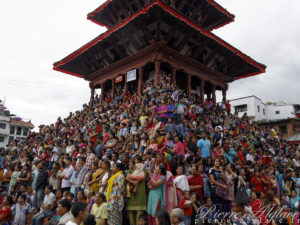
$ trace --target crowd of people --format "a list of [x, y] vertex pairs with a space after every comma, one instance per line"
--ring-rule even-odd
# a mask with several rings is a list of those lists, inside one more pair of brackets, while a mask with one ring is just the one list
[[[46, 224], [73, 225], [88, 224], [107, 225], [164, 225], [223, 224], [232, 223], [236, 225], [274, 224], [297, 224], [300, 195], [299, 159], [300, 153], [299, 146], [288, 143], [273, 129], [250, 122], [246, 114], [240, 119], [237, 114], [231, 114], [231, 105], [225, 101], [215, 105], [209, 97], [202, 103], [196, 93], [190, 97], [182, 90], [173, 85], [170, 76], [163, 76], [158, 89], [150, 82], [145, 85], [142, 96], [138, 96], [133, 87], [124, 96], [122, 88], [116, 88], [113, 97], [110, 91], [103, 93], [102, 103], [97, 95], [89, 105], [85, 104], [82, 110], [71, 114], [65, 119], [58, 118], [55, 124], [39, 126], [39, 133], [32, 132], [26, 140], [15, 140], [5, 148], [1, 149], [1, 165], [0, 220], [2, 224], [25, 225], [29, 224], [36, 225]], [[276, 219], [273, 212], [281, 211]]]

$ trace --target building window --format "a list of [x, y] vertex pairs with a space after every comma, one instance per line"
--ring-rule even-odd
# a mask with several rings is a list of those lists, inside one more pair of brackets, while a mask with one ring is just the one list
[[246, 112], [247, 110], [247, 104], [243, 104], [245, 105], [241, 105], [235, 106], [235, 111], [238, 112]]
[[14, 134], [15, 132], [15, 126], [10, 126], [10, 134]]
[[0, 136], [0, 144], [2, 142], [3, 144], [4, 140], [4, 137], [2, 136]]
[[28, 134], [28, 128], [24, 128], [23, 131], [23, 136], [27, 136]]
[[14, 137], [13, 136], [9, 136], [9, 143], [11, 143], [14, 139]]
[[6, 124], [4, 123], [0, 123], [0, 129], [6, 129]]
[[265, 109], [263, 109], [263, 115], [265, 115]]
[[22, 127], [17, 127], [17, 135], [21, 135], [22, 129]]
[[257, 106], [258, 112], [260, 112], [260, 106]]
[[280, 111], [275, 111], [276, 116], [277, 115], [280, 114]]
[[279, 126], [280, 133], [283, 135], [286, 135], [287, 133], [287, 126], [286, 125], [283, 125]]

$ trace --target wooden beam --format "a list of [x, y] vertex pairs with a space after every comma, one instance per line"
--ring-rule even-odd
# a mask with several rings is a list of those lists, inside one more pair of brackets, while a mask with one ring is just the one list
[[133, 42], [132, 43], [136, 50], [137, 51], [141, 50], [142, 48], [138, 42], [135, 38], [134, 36], [129, 30], [125, 29], [124, 28], [124, 33], [127, 35], [129, 40]]
[[112, 4], [110, 4], [112, 9], [114, 10], [115, 14], [116, 14], [118, 19], [118, 23], [122, 22], [121, 21], [121, 18], [119, 13], [117, 9], [115, 7], [113, 3], [115, 2], [113, 0]]
[[152, 32], [150, 31], [144, 22], [138, 19], [137, 18], [136, 23], [144, 32], [145, 33], [148, 40], [148, 42], [149, 42], [154, 39]]
[[113, 13], [111, 9], [112, 9], [112, 7], [110, 4], [108, 7], [108, 13], [106, 13], [112, 20], [115, 24], [118, 24], [118, 20], [117, 22], [116, 18]]
[[193, 32], [194, 31], [190, 29], [189, 31], [188, 29], [188, 31], [177, 46], [176, 48], [180, 53], [182, 49], [190, 38], [191, 38]]
[[127, 56], [125, 52], [123, 50], [117, 43], [114, 37], [112, 36], [109, 38], [108, 39], [109, 41], [114, 48], [118, 54], [120, 58], [123, 58]]
[[113, 59], [111, 59], [111, 58], [107, 52], [105, 52], [107, 51], [103, 49], [102, 46], [98, 45], [97, 47], [100, 51], [101, 55], [106, 59], [106, 62], [107, 60], [109, 64], [112, 64], [113, 63]]
[[192, 58], [193, 58], [197, 59], [205, 47], [208, 42], [208, 39], [207, 39], [203, 41], [199, 46], [192, 56]]
[[216, 48], [211, 51], [205, 60], [203, 64], [206, 65], [213, 59], [218, 52], [219, 50], [217, 46]]
[[121, 7], [124, 12], [125, 12], [125, 16], [128, 18], [130, 16], [128, 12], [127, 7], [124, 2], [125, 1], [119, 1], [120, 5], [120, 9]]
[[170, 29], [169, 30], [166, 36], [165, 37], [165, 41], [168, 42], [174, 34], [182, 25], [181, 23], [174, 23]]
[[136, 5], [139, 10], [143, 8], [144, 7], [140, 4], [139, 0], [135, 0], [133, 1], [137, 4]]
[[177, 8], [177, 10], [181, 11], [184, 6], [185, 6], [186, 2], [186, 0], [182, 0], [179, 4]]
[[159, 41], [160, 41], [161, 37], [161, 19], [160, 10], [157, 9], [156, 11], [157, 23], [156, 36], [156, 40]]

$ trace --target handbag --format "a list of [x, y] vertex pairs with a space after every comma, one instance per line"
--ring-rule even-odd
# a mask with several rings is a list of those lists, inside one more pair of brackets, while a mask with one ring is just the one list
[[[217, 186], [216, 189], [216, 195], [220, 198], [225, 198], [228, 193], [228, 189], [227, 189]], [[221, 180], [217, 180], [217, 182], [223, 184], [221, 185], [226, 185], [226, 184], [223, 180], [219, 179]]]
[[245, 185], [244, 184], [240, 184], [240, 186], [239, 186], [236, 194], [235, 199], [238, 203], [242, 205], [246, 205], [250, 203], [250, 198], [246, 191]]

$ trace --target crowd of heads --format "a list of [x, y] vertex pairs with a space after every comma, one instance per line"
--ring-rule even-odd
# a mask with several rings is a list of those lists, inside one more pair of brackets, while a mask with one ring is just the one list
[[[70, 213], [79, 221], [94, 220], [89, 205], [91, 200], [99, 205], [107, 201], [108, 180], [122, 170], [126, 178], [132, 172], [137, 178], [144, 173], [145, 183], [149, 182], [149, 175], [168, 176], [168, 172], [172, 174], [176, 191], [177, 200], [173, 211], [157, 211], [156, 224], [169, 224], [165, 220], [173, 220], [172, 224], [180, 224], [174, 221], [179, 219], [187, 223], [184, 216], [191, 216], [190, 225], [199, 216], [194, 207], [201, 208], [202, 204], [209, 208], [215, 204], [222, 204], [219, 210], [244, 212], [251, 203], [237, 198], [237, 191], [243, 185], [252, 202], [259, 200], [262, 206], [276, 203], [278, 207], [286, 206], [287, 210], [298, 212], [298, 206], [293, 200], [300, 195], [299, 165], [299, 146], [287, 142], [275, 129], [250, 122], [246, 114], [239, 118], [237, 113], [231, 113], [231, 105], [226, 101], [216, 104], [208, 97], [203, 103], [197, 93], [188, 96], [186, 92], [173, 85], [170, 76], [162, 76], [160, 86], [156, 87], [150, 82], [145, 85], [142, 95], [138, 96], [134, 85], [129, 85], [129, 90], [124, 95], [122, 87], [116, 85], [113, 97], [111, 89], [94, 98], [90, 104], [85, 104], [81, 110], [73, 113], [63, 119], [59, 117], [55, 123], [50, 125], [41, 125], [38, 132], [31, 132], [26, 140], [14, 140], [5, 148], [1, 149], [1, 167], [3, 175], [1, 188], [2, 204], [11, 206], [12, 211], [16, 214], [16, 205], [21, 204], [31, 207], [33, 218], [44, 212], [42, 222], [46, 218], [53, 222], [53, 217], [57, 216], [57, 221], [65, 214]], [[125, 200], [122, 220], [124, 225], [127, 217], [126, 200], [135, 194], [136, 189], [141, 182], [130, 184], [125, 180], [122, 195]], [[188, 202], [192, 210], [192, 214], [186, 215], [187, 207], [181, 207], [182, 200]], [[189, 181], [197, 175], [201, 181], [196, 189]], [[144, 214], [144, 209], [139, 221], [149, 222], [148, 213]], [[99, 183], [104, 175], [100, 170], [106, 174], [106, 183]], [[145, 199], [151, 189], [146, 185]], [[222, 196], [222, 188], [226, 190], [226, 196]], [[231, 177], [229, 182], [225, 177]], [[46, 201], [44, 196], [47, 196], [48, 206]], [[48, 215], [45, 211], [53, 212]]]

